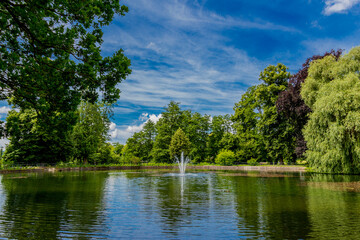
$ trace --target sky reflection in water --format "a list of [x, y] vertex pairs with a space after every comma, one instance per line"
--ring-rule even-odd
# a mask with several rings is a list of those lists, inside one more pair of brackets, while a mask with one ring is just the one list
[[74, 238], [135, 238], [139, 239], [170, 238], [178, 239], [195, 238], [273, 238], [277, 239], [322, 238], [360, 238], [360, 231], [358, 227], [360, 223], [360, 185], [358, 176], [345, 176], [282, 174], [265, 174], [230, 172], [198, 172], [181, 176], [173, 172], [156, 171], [126, 172], [76, 172], [45, 174], [2, 175], [0, 190], [0, 237], [16, 239], [29, 238], [35, 239]]

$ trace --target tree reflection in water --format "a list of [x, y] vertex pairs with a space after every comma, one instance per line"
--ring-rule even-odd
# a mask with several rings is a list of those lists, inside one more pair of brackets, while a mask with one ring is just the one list
[[65, 237], [80, 238], [87, 238], [95, 234], [102, 237], [104, 230], [95, 227], [100, 225], [103, 220], [102, 212], [103, 206], [103, 191], [106, 181], [107, 173], [97, 173], [71, 172], [73, 173], [39, 174], [29, 174], [22, 177], [10, 175], [4, 175], [1, 182], [6, 195], [6, 199], [1, 217], [1, 237], [13, 239], [53, 239]]
[[3, 206], [0, 215], [0, 238], [20, 239], [91, 238], [186, 239], [198, 237], [202, 239], [211, 238], [269, 238], [273, 239], [342, 238], [359, 238], [360, 210], [359, 177], [348, 176], [344, 177], [330, 177], [326, 175], [308, 175], [304, 176], [284, 174], [224, 173], [199, 172], [184, 176], [158, 171], [123, 171], [121, 172], [83, 172], [17, 175], [3, 175], [1, 181]]

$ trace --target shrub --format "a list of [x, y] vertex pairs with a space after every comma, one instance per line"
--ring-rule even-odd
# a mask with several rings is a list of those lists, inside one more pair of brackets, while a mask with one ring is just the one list
[[252, 158], [246, 162], [249, 163], [247, 164], [254, 166], [258, 165], [257, 159], [253, 158]]
[[231, 150], [222, 150], [216, 157], [215, 162], [216, 164], [225, 165], [232, 165], [235, 161], [236, 160], [235, 155]]

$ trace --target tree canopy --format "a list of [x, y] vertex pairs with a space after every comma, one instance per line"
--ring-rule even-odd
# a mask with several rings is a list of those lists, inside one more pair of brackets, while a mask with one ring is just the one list
[[278, 113], [283, 114], [285, 118], [287, 118], [294, 131], [294, 134], [296, 138], [296, 144], [295, 153], [299, 158], [302, 157], [307, 148], [306, 147], [306, 143], [304, 139], [302, 131], [308, 120], [309, 114], [311, 111], [310, 107], [306, 105], [303, 99], [300, 94], [301, 87], [308, 75], [308, 71], [311, 62], [321, 59], [327, 56], [332, 55], [337, 59], [341, 56], [342, 50], [338, 50], [336, 51], [332, 50], [322, 55], [315, 55], [307, 59], [300, 70], [296, 73], [291, 76], [288, 83], [287, 90], [280, 92], [276, 105]]
[[128, 10], [127, 6], [120, 5], [118, 0], [103, 1], [99, 0], [70, 1], [58, 0], [31, 0], [27, 1], [13, 0], [5, 0], [0, 2], [0, 99], [7, 99], [13, 105], [22, 109], [34, 109], [37, 113], [37, 118], [45, 124], [55, 124], [50, 120], [59, 112], [68, 112], [75, 111], [81, 100], [88, 101], [93, 103], [99, 100], [106, 103], [113, 103], [119, 98], [120, 90], [115, 86], [130, 74], [130, 60], [124, 56], [123, 50], [119, 49], [112, 56], [102, 57], [101, 52], [102, 39], [103, 35], [101, 28], [110, 24], [115, 15], [124, 15]]
[[[100, 0], [69, 1], [59, 0], [5, 0], [0, 2], [0, 100], [7, 100], [13, 106], [20, 109], [19, 113], [12, 112], [9, 116], [9, 128], [6, 132], [12, 142], [11, 147], [14, 153], [18, 150], [26, 155], [26, 149], [15, 142], [19, 136], [24, 135], [19, 141], [24, 143], [25, 138], [32, 141], [26, 144], [33, 144], [50, 149], [48, 159], [58, 160], [64, 157], [60, 150], [62, 142], [67, 141], [65, 135], [69, 134], [76, 123], [76, 111], [81, 101], [91, 103], [102, 102], [106, 104], [114, 104], [120, 96], [120, 91], [117, 85], [131, 73], [129, 59], [125, 57], [122, 49], [118, 50], [110, 56], [103, 57], [101, 50], [103, 39], [102, 27], [109, 25], [116, 15], [123, 15], [129, 10], [117, 0], [104, 1]], [[37, 155], [43, 155], [42, 149], [32, 146], [31, 155], [38, 149]], [[20, 124], [18, 129], [25, 132], [21, 133], [15, 131], [15, 124]], [[30, 127], [30, 131], [24, 130]]]
[[335, 56], [331, 55], [327, 56], [320, 60], [315, 61], [310, 64], [309, 73], [302, 87], [301, 94], [305, 102], [312, 110], [309, 120], [304, 130], [304, 136], [308, 146], [306, 154], [308, 162], [314, 170], [323, 172], [342, 173], [360, 173], [360, 78], [359, 74], [360, 68], [360, 46], [352, 49], [349, 53], [341, 57], [337, 60]]
[[189, 140], [182, 129], [180, 127], [174, 134], [171, 139], [170, 147], [169, 148], [170, 154], [170, 158], [172, 159], [179, 158], [179, 160], [181, 155], [183, 152], [184, 156], [189, 156], [190, 151], [191, 147], [191, 144]]
[[276, 65], [271, 65], [266, 68], [260, 74], [261, 84], [250, 87], [246, 93], [242, 97], [239, 103], [236, 103], [234, 108], [235, 112], [232, 117], [238, 141], [236, 149], [230, 149], [237, 152], [238, 159], [243, 162], [253, 159], [257, 159], [263, 161], [278, 162], [289, 161], [293, 161], [292, 150], [294, 141], [291, 136], [292, 129], [287, 123], [283, 116], [278, 114], [276, 108], [276, 103], [279, 93], [286, 89], [288, 79], [290, 75], [285, 65], [279, 63]]

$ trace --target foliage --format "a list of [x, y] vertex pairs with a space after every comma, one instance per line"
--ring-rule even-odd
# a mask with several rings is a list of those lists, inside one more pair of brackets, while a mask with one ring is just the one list
[[308, 146], [308, 150], [306, 156], [309, 164], [315, 171], [337, 173], [360, 173], [360, 103], [360, 83], [359, 79], [360, 63], [360, 46], [352, 49], [349, 53], [341, 57], [337, 60], [335, 56], [331, 55], [327, 56], [320, 60], [315, 61], [310, 64], [309, 74], [302, 87], [301, 94], [305, 102], [312, 110], [309, 120], [304, 130], [304, 136]]
[[76, 122], [75, 112], [81, 101], [94, 103], [100, 100], [105, 103], [112, 104], [119, 98], [120, 91], [116, 86], [130, 74], [130, 60], [125, 57], [121, 49], [115, 52], [112, 56], [102, 57], [101, 52], [102, 38], [103, 34], [101, 28], [110, 24], [115, 15], [124, 15], [128, 10], [127, 6], [123, 6], [116, 0], [102, 1], [98, 0], [70, 1], [59, 0], [35, 1], [5, 0], [0, 2], [0, 89], [0, 100], [7, 99], [10, 104], [20, 109], [19, 113], [12, 113], [9, 119], [7, 134], [11, 140], [7, 157], [17, 161], [48, 162], [64, 161], [69, 155], [69, 140], [67, 136]]
[[247, 161], [247, 164], [254, 166], [258, 165], [257, 159], [253, 158], [251, 158], [251, 159]]
[[[52, 119], [58, 123], [54, 124], [57, 128], [51, 128], [41, 123], [35, 110], [21, 110], [17, 112], [14, 110], [10, 111], [6, 121], [6, 130], [9, 137], [10, 143], [3, 158], [7, 161], [12, 161], [16, 163], [26, 162], [27, 163], [54, 163], [62, 161], [65, 162], [71, 159], [78, 159], [85, 162], [91, 160], [90, 156], [99, 150], [108, 138], [108, 128], [109, 124], [108, 113], [108, 109], [102, 105], [82, 102], [75, 114], [57, 112], [58, 119]], [[62, 120], [67, 119], [76, 123], [73, 128]]]
[[114, 150], [115, 150], [113, 146], [109, 143], [102, 143], [96, 150], [96, 152], [92, 153], [89, 157], [90, 163], [97, 164], [115, 164], [120, 162], [120, 156], [115, 153]]
[[173, 102], [172, 100], [166, 108], [164, 112], [162, 112], [162, 118], [160, 118], [156, 125], [156, 131], [157, 133], [154, 144], [151, 154], [154, 162], [162, 162], [167, 163], [171, 162], [170, 154], [169, 149], [171, 138], [177, 129], [182, 127], [184, 123], [184, 113], [180, 108], [179, 103]]
[[238, 140], [238, 142], [231, 141], [232, 144], [226, 143], [224, 147], [228, 149], [229, 148], [225, 146], [234, 146], [230, 149], [237, 152], [237, 160], [241, 162], [245, 162], [251, 158], [263, 158], [265, 153], [264, 146], [261, 136], [258, 129], [258, 123], [261, 116], [261, 110], [260, 105], [256, 97], [257, 86], [252, 86], [243, 94], [241, 100], [237, 103], [235, 105], [234, 109], [235, 113], [232, 117], [232, 121], [234, 122], [234, 127], [236, 131], [234, 135], [227, 134], [227, 138], [231, 139]]
[[230, 134], [233, 130], [232, 129], [232, 124], [229, 115], [220, 115], [218, 116], [214, 116], [212, 119], [210, 126], [210, 130], [211, 132], [208, 137], [207, 146], [207, 157], [208, 155], [210, 161], [213, 162], [215, 157], [218, 153], [222, 147], [226, 147], [230, 145], [231, 144], [224, 144], [222, 141], [223, 139], [226, 134]]
[[113, 143], [114, 150], [113, 150], [115, 154], [119, 155], [120, 157], [122, 154], [122, 150], [124, 147], [125, 146], [119, 143]]
[[182, 151], [184, 154], [184, 156], [189, 156], [190, 151], [191, 147], [191, 144], [188, 138], [185, 134], [181, 128], [179, 128], [174, 134], [171, 139], [171, 141], [169, 149], [170, 153], [170, 157], [171, 159], [180, 158]]
[[308, 117], [311, 110], [305, 103], [302, 98], [300, 94], [301, 86], [307, 77], [308, 75], [308, 71], [311, 62], [321, 59], [327, 56], [332, 55], [337, 59], [341, 56], [342, 50], [338, 50], [336, 51], [332, 50], [322, 55], [315, 55], [307, 59], [300, 70], [295, 74], [290, 77], [287, 88], [286, 90], [281, 92], [278, 99], [276, 103], [277, 110], [279, 114], [283, 114], [284, 116], [292, 127], [296, 138], [296, 145], [295, 152], [298, 157], [302, 157], [306, 149], [306, 143], [304, 139], [302, 131], [308, 120]]
[[130, 73], [129, 67], [130, 62], [123, 54], [122, 50], [117, 51], [112, 57], [101, 57], [102, 32], [101, 28], [110, 24], [115, 15], [124, 15], [129, 9], [125, 6], [121, 6], [117, 0], [102, 1], [98, 0], [70, 1], [59, 0], [37, 1], [15, 1], [5, 0], [0, 2], [0, 27], [1, 31], [0, 40], [0, 68], [2, 73], [0, 77], [1, 92], [0, 99], [7, 99], [12, 96], [12, 103], [22, 108], [33, 108], [42, 113], [49, 112], [75, 110], [81, 98], [93, 102], [102, 94], [104, 102], [113, 103], [119, 98], [120, 91], [115, 86]]
[[[108, 112], [106, 106], [99, 104], [94, 104], [83, 102], [79, 105], [77, 112], [78, 119], [77, 123], [74, 127], [70, 135], [71, 142], [73, 147], [73, 156], [76, 158], [81, 160], [86, 163], [91, 155], [97, 152], [101, 147], [108, 139], [108, 134], [109, 126], [110, 122], [108, 118]], [[96, 162], [96, 157], [92, 159]]]
[[260, 74], [260, 79], [264, 83], [250, 87], [242, 97], [239, 103], [235, 104], [234, 108], [235, 112], [232, 118], [236, 132], [239, 148], [235, 150], [238, 161], [245, 162], [252, 158], [259, 160], [262, 159], [273, 162], [294, 161], [292, 154], [294, 146], [294, 140], [292, 136], [292, 128], [286, 121], [283, 116], [278, 114], [276, 108], [276, 103], [279, 93], [285, 90], [289, 76], [287, 69], [284, 65], [279, 63], [275, 66], [271, 65], [266, 68]]
[[185, 120], [185, 126], [184, 130], [189, 139], [191, 146], [189, 155], [192, 160], [192, 162], [197, 163], [204, 160], [206, 157], [206, 150], [208, 139], [210, 124], [210, 118], [208, 114], [203, 116], [198, 112], [193, 113], [189, 111], [184, 112], [188, 114]]
[[276, 103], [279, 93], [285, 90], [287, 85], [287, 81], [290, 76], [285, 65], [279, 63], [275, 66], [269, 65], [260, 75], [260, 80], [264, 81], [264, 83], [259, 85], [256, 93], [260, 102], [262, 109], [262, 115], [260, 118], [258, 125], [260, 131], [265, 145], [267, 159], [272, 162], [281, 162], [294, 161], [294, 156], [292, 156], [294, 145], [294, 140], [292, 136], [292, 129], [283, 116], [278, 114], [276, 108]]
[[155, 124], [150, 120], [148, 120], [141, 131], [137, 133], [134, 133], [132, 137], [128, 138], [126, 144], [126, 150], [125, 154], [130, 156], [139, 158], [141, 160], [139, 161], [148, 162], [152, 159], [150, 154], [153, 147], [154, 140], [155, 136]]
[[190, 157], [194, 162], [198, 162], [206, 158], [206, 144], [208, 136], [209, 124], [209, 116], [207, 115], [202, 116], [198, 113], [193, 113], [188, 110], [181, 110], [179, 103], [171, 101], [162, 114], [162, 118], [160, 118], [155, 127], [156, 129], [156, 135], [155, 140], [151, 154], [154, 162], [162, 162], [167, 163], [172, 162], [169, 149], [171, 140], [171, 138], [178, 129], [181, 128], [189, 139], [191, 143]]
[[235, 161], [236, 160], [234, 152], [233, 152], [230, 150], [221, 150], [219, 154], [216, 157], [215, 162], [216, 164], [225, 165], [233, 165], [233, 164]]
[[[54, 163], [60, 161], [65, 161], [72, 155], [72, 149], [68, 134], [72, 131], [68, 124], [55, 118], [51, 120], [57, 122], [57, 128], [52, 128], [39, 122], [37, 112], [34, 110], [21, 110], [18, 112], [13, 110], [8, 113], [6, 121], [6, 131], [10, 142], [4, 155], [4, 160], [17, 163]], [[73, 114], [67, 113], [58, 113], [56, 114], [59, 119], [67, 119], [70, 121], [75, 121], [77, 117]]]

